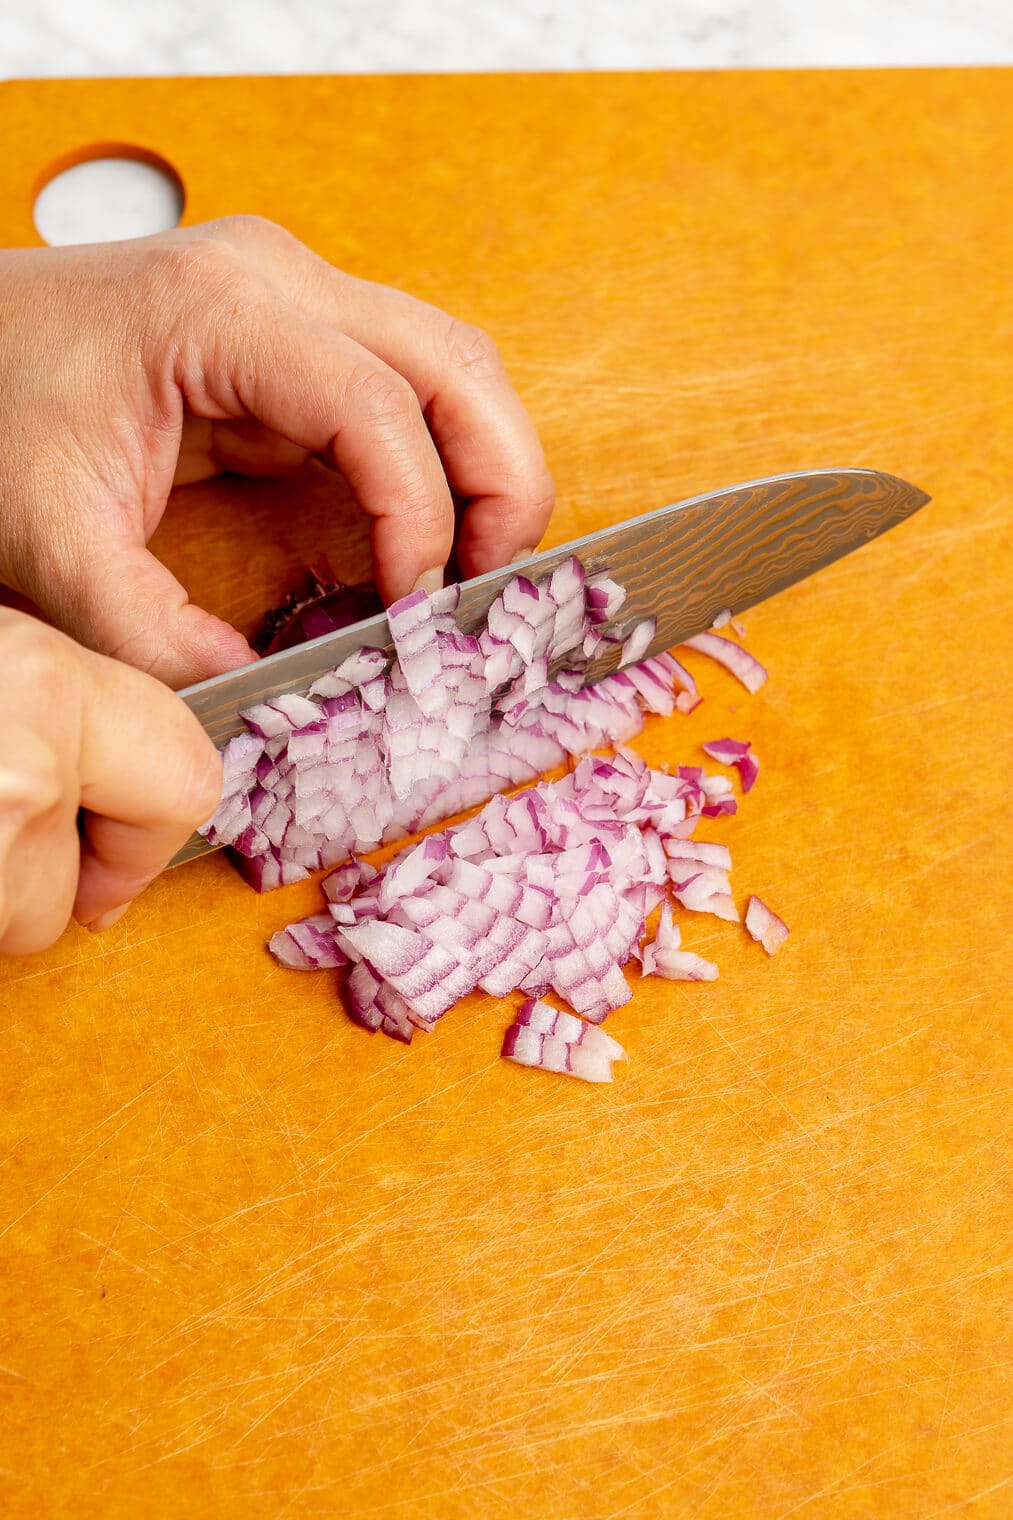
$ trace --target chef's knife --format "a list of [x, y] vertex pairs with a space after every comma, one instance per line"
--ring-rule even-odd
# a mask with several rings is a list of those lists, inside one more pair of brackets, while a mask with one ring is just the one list
[[[709, 628], [720, 611], [742, 612], [844, 555], [906, 518], [930, 499], [925, 492], [897, 477], [867, 469], [815, 469], [770, 477], [693, 497], [598, 531], [492, 573], [462, 583], [457, 618], [465, 632], [476, 629], [505, 583], [520, 573], [539, 580], [564, 559], [575, 554], [589, 572], [605, 568], [628, 592], [621, 616], [624, 627], [653, 616], [657, 633], [643, 657], [669, 648]], [[179, 691], [217, 746], [245, 729], [240, 711], [288, 691], [304, 694], [316, 679], [363, 646], [393, 649], [386, 618], [381, 614]], [[588, 680], [600, 679], [618, 665], [620, 648], [613, 645], [588, 666]], [[213, 848], [196, 834], [173, 860], [176, 864]]]

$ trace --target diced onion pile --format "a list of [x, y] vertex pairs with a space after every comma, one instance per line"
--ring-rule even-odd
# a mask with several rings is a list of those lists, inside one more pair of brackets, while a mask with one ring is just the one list
[[[454, 617], [459, 588], [451, 587], [431, 597], [420, 591], [398, 602], [387, 612], [395, 654], [364, 648], [315, 683], [307, 696], [285, 695], [244, 712], [247, 732], [231, 740], [223, 751], [224, 783], [221, 804], [202, 831], [210, 842], [231, 845], [248, 880], [261, 892], [305, 878], [308, 873], [416, 832], [514, 786], [533, 780], [573, 757], [633, 738], [642, 728], [644, 712], [690, 711], [700, 701], [692, 675], [668, 653], [640, 661], [655, 632], [650, 619], [627, 631], [607, 628], [625, 601], [625, 591], [603, 573], [586, 576], [580, 562], [571, 557], [538, 586], [520, 575], [510, 582], [489, 608], [486, 626], [477, 637], [462, 633]], [[621, 645], [624, 668], [584, 689], [586, 664], [608, 644]]]
[[[501, 998], [519, 989], [528, 998], [506, 1036], [502, 1053], [514, 1062], [606, 1082], [622, 1048], [596, 1026], [632, 996], [623, 968], [636, 957], [644, 974], [689, 981], [714, 980], [718, 967], [682, 946], [673, 908], [740, 921], [730, 888], [728, 847], [693, 837], [700, 820], [737, 811], [730, 781], [693, 765], [654, 771], [624, 745], [642, 728], [644, 713], [690, 712], [701, 700], [692, 676], [670, 653], [642, 659], [656, 633], [651, 620], [626, 630], [610, 626], [626, 595], [605, 573], [590, 575], [572, 558], [539, 585], [518, 576], [500, 593], [477, 636], [462, 632], [455, 619], [458, 588], [407, 597], [388, 611], [394, 654], [364, 648], [315, 683], [308, 696], [280, 696], [243, 714], [248, 729], [225, 747], [223, 800], [203, 831], [211, 842], [231, 844], [248, 879], [261, 891], [295, 881], [322, 866], [338, 866], [322, 882], [328, 909], [276, 933], [269, 947], [281, 964], [298, 969], [348, 968], [344, 996], [354, 1020], [404, 1041], [433, 1026], [461, 997], [476, 989]], [[751, 692], [760, 689], [767, 672], [742, 646], [711, 631], [687, 643], [727, 667]], [[476, 816], [401, 850], [380, 872], [357, 855], [489, 800]], [[722, 738], [702, 746], [711, 759], [737, 768], [744, 793], [754, 785], [759, 766], [748, 742]], [[789, 931], [755, 896], [747, 909], [747, 929], [772, 954]], [[608, 643], [622, 646], [620, 669], [584, 688], [585, 665]], [[561, 779], [502, 795], [577, 757], [580, 761]], [[539, 1001], [551, 991], [575, 1012], [565, 1013]], [[660, 908], [656, 933], [645, 943], [648, 918]]]

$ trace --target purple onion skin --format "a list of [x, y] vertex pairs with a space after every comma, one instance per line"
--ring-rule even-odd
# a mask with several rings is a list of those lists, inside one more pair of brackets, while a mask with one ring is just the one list
[[281, 605], [265, 613], [261, 626], [250, 642], [260, 655], [274, 654], [383, 612], [383, 603], [373, 582], [346, 584], [336, 578], [325, 557], [318, 565], [308, 570], [303, 582]]

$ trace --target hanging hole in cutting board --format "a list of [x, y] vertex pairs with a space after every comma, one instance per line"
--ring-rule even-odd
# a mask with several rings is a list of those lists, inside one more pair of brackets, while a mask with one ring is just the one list
[[178, 225], [185, 205], [182, 179], [165, 159], [148, 150], [123, 143], [95, 144], [66, 155], [51, 165], [41, 182], [34, 203], [34, 220], [37, 231], [52, 246], [132, 238], [163, 232]]

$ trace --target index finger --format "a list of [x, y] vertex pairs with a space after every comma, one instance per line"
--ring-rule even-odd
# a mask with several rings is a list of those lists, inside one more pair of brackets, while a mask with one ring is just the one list
[[399, 290], [349, 276], [328, 263], [279, 226], [253, 217], [212, 222], [203, 232], [240, 244], [250, 261], [309, 321], [326, 324], [355, 342], [409, 382], [417, 397], [451, 488], [467, 503], [458, 535], [457, 558], [465, 575], [496, 569], [535, 550], [546, 528], [554, 505], [553, 484], [535, 427], [508, 375], [495, 343], [485, 332]]
[[457, 557], [464, 575], [478, 575], [533, 554], [548, 525], [554, 503], [553, 483], [535, 427], [510, 379], [495, 342], [481, 329], [460, 321], [401, 292], [355, 280], [356, 299], [345, 328], [406, 377], [417, 393], [453, 491], [467, 503], [457, 535]]
[[219, 297], [189, 315], [182, 371], [184, 396], [192, 412], [203, 417], [253, 417], [275, 433], [309, 451], [329, 457], [341, 471], [360, 507], [371, 518], [376, 583], [388, 604], [422, 585], [431, 592], [441, 585], [454, 538], [454, 506], [447, 480], [416, 393], [407, 379], [345, 333], [298, 310], [262, 276], [256, 282], [240, 281], [247, 294], [241, 321], [228, 319]]

